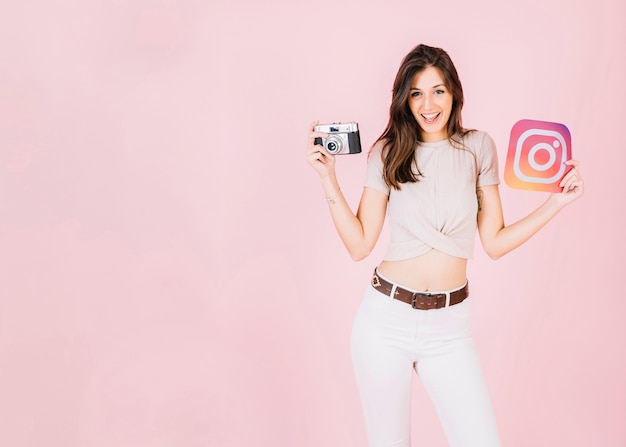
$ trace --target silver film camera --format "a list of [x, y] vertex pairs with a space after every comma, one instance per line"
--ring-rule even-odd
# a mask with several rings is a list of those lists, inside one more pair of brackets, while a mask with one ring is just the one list
[[314, 127], [315, 131], [323, 132], [329, 134], [327, 138], [316, 138], [315, 143], [323, 146], [329, 153], [335, 155], [361, 153], [361, 146], [359, 130], [357, 122], [350, 122], [348, 123], [322, 124]]

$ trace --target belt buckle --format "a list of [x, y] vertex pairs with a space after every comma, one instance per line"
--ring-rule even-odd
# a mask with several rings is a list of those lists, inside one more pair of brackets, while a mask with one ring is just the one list
[[438, 302], [440, 298], [444, 298], [444, 307], [445, 305], [446, 294], [434, 293], [418, 292], [414, 292], [411, 297], [411, 306], [415, 309], [421, 309], [417, 306], [419, 297], [430, 301], [424, 301], [420, 300], [419, 302], [423, 304], [427, 308], [423, 310], [435, 309], [438, 308]]
[[[417, 307], [417, 301], [418, 297], [421, 298], [429, 299], [431, 298], [431, 294], [422, 292], [414, 292], [411, 297], [411, 306], [415, 309], [421, 309]], [[422, 303], [426, 303], [423, 300]]]

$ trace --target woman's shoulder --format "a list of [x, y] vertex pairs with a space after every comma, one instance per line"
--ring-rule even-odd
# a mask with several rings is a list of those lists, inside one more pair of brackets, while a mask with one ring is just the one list
[[478, 143], [482, 142], [486, 138], [490, 138], [488, 132], [483, 130], [477, 129], [463, 129], [463, 138], [464, 142], [473, 143]]
[[463, 136], [463, 144], [475, 153], [479, 153], [485, 150], [489, 150], [495, 146], [494, 142], [492, 138], [487, 131], [475, 129], [465, 129]]
[[370, 152], [374, 152], [375, 151], [381, 153], [385, 147], [388, 143], [387, 139], [380, 138], [372, 146]]
[[372, 146], [368, 154], [368, 158], [372, 158], [374, 156], [379, 158], [382, 159], [386, 148], [388, 143], [386, 139], [378, 139]]

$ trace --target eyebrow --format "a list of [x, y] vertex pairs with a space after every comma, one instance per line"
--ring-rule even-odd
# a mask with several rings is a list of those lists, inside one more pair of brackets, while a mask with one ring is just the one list
[[[432, 89], [440, 87], [445, 87], [445, 84], [438, 84], [432, 87], [430, 88]], [[410, 91], [411, 90], [420, 90], [420, 89], [415, 87], [411, 87]]]

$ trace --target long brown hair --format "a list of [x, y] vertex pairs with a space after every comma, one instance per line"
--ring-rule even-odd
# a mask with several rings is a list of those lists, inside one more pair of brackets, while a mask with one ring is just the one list
[[469, 131], [463, 128], [461, 124], [461, 112], [464, 100], [462, 87], [457, 72], [449, 55], [442, 49], [420, 44], [405, 56], [397, 73], [394, 83], [388, 123], [386, 129], [376, 142], [383, 141], [384, 145], [383, 158], [384, 162], [383, 177], [388, 186], [399, 190], [402, 183], [409, 183], [418, 182], [421, 174], [415, 160], [415, 151], [416, 145], [421, 139], [421, 130], [417, 121], [410, 110], [408, 101], [411, 85], [416, 74], [431, 66], [439, 70], [444, 80], [446, 88], [452, 93], [453, 100], [452, 109], [447, 125], [447, 132], [448, 138], [455, 147], [463, 147], [462, 139]]

